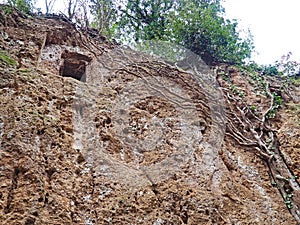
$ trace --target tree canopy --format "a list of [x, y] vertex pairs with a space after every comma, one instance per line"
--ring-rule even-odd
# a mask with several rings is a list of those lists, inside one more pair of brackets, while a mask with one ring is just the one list
[[167, 41], [181, 45], [189, 49], [193, 52], [201, 56], [204, 61], [210, 65], [216, 63], [224, 62], [232, 64], [241, 64], [246, 59], [250, 58], [252, 51], [254, 47], [250, 33], [245, 39], [241, 38], [237, 28], [238, 24], [236, 21], [232, 21], [225, 19], [224, 10], [219, 0], [201, 0], [203, 1], [190, 0], [128, 0], [126, 6], [120, 9], [120, 17], [117, 29], [119, 32], [119, 39], [127, 42], [133, 39], [134, 41], [145, 40], [160, 40]]

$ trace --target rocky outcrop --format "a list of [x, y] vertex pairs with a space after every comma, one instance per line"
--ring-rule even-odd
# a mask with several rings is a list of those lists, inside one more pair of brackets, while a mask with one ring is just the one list
[[[255, 92], [261, 89], [251, 82], [252, 77], [235, 70], [219, 68], [218, 78], [195, 56], [188, 59], [190, 71], [185, 71], [175, 66], [168, 65], [154, 57], [113, 44], [102, 37], [92, 36], [66, 21], [46, 18], [27, 18], [15, 11], [8, 13], [2, 10], [0, 16], [0, 66], [0, 224], [212, 224], [297, 224], [299, 200], [298, 178], [286, 176], [286, 171], [298, 176], [299, 128], [298, 104], [287, 97], [289, 105], [281, 108], [274, 118], [265, 118], [264, 112], [268, 110], [271, 97]], [[270, 125], [276, 134], [276, 146], [273, 159], [268, 153], [269, 148], [263, 149], [252, 136], [250, 126], [260, 127], [254, 116], [263, 116], [266, 124], [261, 130], [262, 141], [266, 140], [265, 131]], [[248, 121], [238, 109], [247, 104], [256, 108], [258, 114], [247, 114]], [[283, 169], [277, 172], [279, 163]], [[226, 75], [226, 79], [222, 79], [222, 73]], [[290, 195], [283, 197], [284, 191]]]

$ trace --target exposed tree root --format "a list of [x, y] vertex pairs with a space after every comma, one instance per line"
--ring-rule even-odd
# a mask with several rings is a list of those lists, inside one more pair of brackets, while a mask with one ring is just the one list
[[223, 88], [224, 94], [227, 101], [227, 122], [226, 133], [240, 145], [246, 147], [250, 150], [254, 150], [257, 155], [264, 160], [268, 167], [270, 176], [273, 184], [279, 191], [288, 209], [300, 225], [300, 205], [293, 200], [293, 191], [299, 192], [300, 188], [299, 183], [298, 183], [280, 151], [278, 140], [276, 134], [276, 130], [272, 130], [269, 125], [268, 115], [273, 110], [274, 104], [274, 97], [270, 90], [270, 84], [265, 80], [266, 85], [265, 88], [266, 94], [269, 100], [269, 105], [265, 111], [257, 113], [261, 116], [256, 115], [250, 110], [246, 103], [239, 98], [234, 96], [234, 95], [228, 88]]

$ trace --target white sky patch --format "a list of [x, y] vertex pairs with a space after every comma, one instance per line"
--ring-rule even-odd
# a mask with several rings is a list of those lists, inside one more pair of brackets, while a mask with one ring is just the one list
[[[61, 11], [62, 12], [66, 14], [66, 10], [64, 10], [68, 7], [67, 6], [66, 2], [63, 0], [56, 0], [53, 6], [53, 11], [52, 9], [51, 13], [57, 13]], [[41, 9], [43, 13], [46, 11], [45, 6], [45, 0], [37, 0], [36, 3], [35, 7]]]
[[293, 53], [292, 58], [300, 62], [300, 33], [298, 29], [300, 21], [300, 15], [299, 11], [300, 7], [300, 0], [287, 0], [283, 1], [277, 0], [225, 0], [224, 5], [227, 17], [237, 19], [242, 28], [249, 28], [254, 38], [254, 42], [255, 48], [258, 54], [252, 58], [260, 64], [271, 64], [280, 59], [282, 55], [286, 55], [289, 51]]

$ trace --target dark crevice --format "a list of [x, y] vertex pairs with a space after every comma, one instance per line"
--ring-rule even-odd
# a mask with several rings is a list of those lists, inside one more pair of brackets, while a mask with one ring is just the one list
[[188, 214], [186, 210], [181, 217], [182, 220], [184, 224], [188, 224]]
[[48, 204], [49, 200], [49, 193], [46, 193], [45, 195], [44, 202], [44, 206]]
[[52, 175], [56, 172], [56, 169], [52, 167], [50, 169], [46, 170], [47, 175], [49, 183], [51, 180]]
[[27, 218], [25, 224], [26, 225], [34, 225], [36, 220], [35, 218]]
[[13, 200], [14, 195], [14, 191], [17, 187], [17, 183], [19, 172], [20, 174], [20, 170], [19, 168], [15, 168], [12, 176], [12, 182], [11, 187], [8, 194], [7, 199], [7, 203], [5, 208], [4, 211], [6, 214], [10, 212], [11, 210], [11, 204]]
[[61, 57], [63, 61], [59, 72], [61, 76], [66, 77], [71, 77], [77, 80], [84, 82], [86, 82], [86, 67], [90, 62], [92, 59], [89, 57], [85, 55], [74, 52], [70, 52], [66, 51], [62, 53]]

